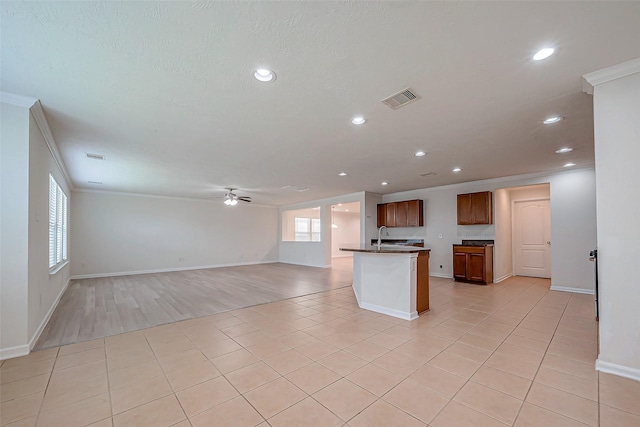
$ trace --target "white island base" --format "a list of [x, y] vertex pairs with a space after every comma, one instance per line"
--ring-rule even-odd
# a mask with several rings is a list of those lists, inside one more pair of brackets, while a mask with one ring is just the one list
[[[361, 308], [407, 320], [417, 319], [419, 313], [428, 310], [428, 265], [429, 251], [407, 253], [363, 252], [354, 251], [353, 266], [353, 288], [358, 304]], [[420, 280], [418, 280], [418, 273], [420, 269]]]

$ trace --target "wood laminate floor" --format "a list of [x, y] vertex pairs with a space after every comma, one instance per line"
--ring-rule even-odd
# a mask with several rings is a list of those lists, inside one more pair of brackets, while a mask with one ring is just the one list
[[38, 350], [99, 338], [174, 322], [315, 293], [352, 285], [352, 258], [334, 258], [331, 268], [318, 268], [279, 263], [161, 273], [72, 280], [34, 348]]

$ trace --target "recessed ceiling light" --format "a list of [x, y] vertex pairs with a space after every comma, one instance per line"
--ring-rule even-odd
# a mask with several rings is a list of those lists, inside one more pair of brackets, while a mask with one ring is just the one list
[[345, 209], [346, 212], [349, 212], [349, 209]]
[[254, 73], [254, 77], [258, 80], [262, 82], [271, 82], [275, 80], [276, 76], [274, 72], [270, 70], [266, 69], [257, 69]]
[[354, 117], [351, 121], [353, 124], [360, 125], [365, 123], [366, 121], [366, 119], [362, 117]]
[[548, 118], [543, 121], [544, 124], [551, 124], [556, 123], [564, 119], [563, 118], [562, 116], [554, 116]]
[[348, 174], [344, 172], [341, 172], [337, 175], [341, 176], [345, 176]]
[[555, 151], [555, 153], [561, 154], [563, 153], [567, 153], [573, 151], [573, 148], [567, 147], [563, 147], [565, 148], [561, 148]]
[[417, 157], [421, 157], [426, 155], [426, 152], [422, 151], [417, 151], [414, 155]]
[[388, 182], [384, 181], [380, 184], [384, 186], [388, 185]]
[[564, 164], [563, 167], [571, 167], [577, 165], [574, 163], [571, 162]]
[[458, 167], [457, 167], [453, 169], [452, 168], [452, 172], [457, 173], [462, 171], [462, 169]]
[[338, 206], [342, 206], [342, 203], [339, 203]]
[[554, 53], [554, 49], [552, 48], [544, 48], [540, 50], [533, 56], [533, 60], [542, 60], [549, 57], [550, 56]]

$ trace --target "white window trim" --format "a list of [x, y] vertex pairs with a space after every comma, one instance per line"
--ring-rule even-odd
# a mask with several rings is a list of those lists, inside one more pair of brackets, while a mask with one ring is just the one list
[[48, 259], [50, 275], [55, 274], [68, 263], [68, 198], [51, 173], [49, 175], [49, 213], [48, 217], [49, 235], [49, 255]]

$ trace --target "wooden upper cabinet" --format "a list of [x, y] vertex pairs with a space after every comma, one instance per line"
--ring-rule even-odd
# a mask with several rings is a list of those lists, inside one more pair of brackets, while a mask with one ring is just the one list
[[386, 211], [385, 204], [378, 204], [377, 207], [377, 228], [381, 228], [380, 227], [385, 225], [386, 221]]
[[405, 201], [401, 202], [395, 202], [395, 227], [406, 227], [408, 223], [407, 221], [408, 207], [408, 202]]
[[406, 202], [407, 204], [407, 227], [420, 227], [424, 225], [423, 204], [423, 200], [411, 200]]
[[377, 205], [377, 226], [396, 227], [418, 227], [424, 225], [423, 200], [411, 200], [407, 201], [393, 202]]
[[385, 225], [388, 227], [395, 227], [396, 225], [396, 203], [388, 203], [386, 204], [385, 205]]
[[471, 211], [471, 194], [457, 194], [457, 221], [458, 225], [467, 225], [472, 224]]
[[457, 195], [457, 211], [458, 225], [487, 224], [493, 224], [492, 207], [492, 193], [488, 191], [486, 192], [482, 192], [463, 194]]

